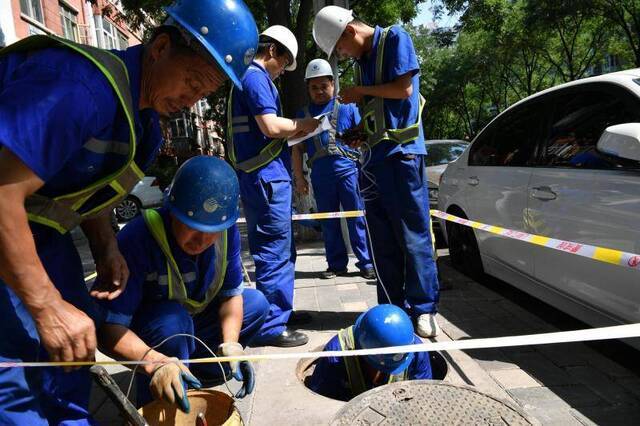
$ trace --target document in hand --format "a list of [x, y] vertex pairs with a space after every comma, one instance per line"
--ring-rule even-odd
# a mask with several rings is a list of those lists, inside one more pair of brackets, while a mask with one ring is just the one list
[[292, 138], [288, 139], [288, 146], [290, 147], [306, 140], [327, 130], [331, 129], [331, 123], [329, 119], [330, 113], [326, 113], [315, 117], [316, 119], [320, 119], [320, 123], [316, 129], [312, 132], [304, 136], [297, 138]]

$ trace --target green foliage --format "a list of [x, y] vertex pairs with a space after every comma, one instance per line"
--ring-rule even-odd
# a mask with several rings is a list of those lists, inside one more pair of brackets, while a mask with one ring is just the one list
[[437, 18], [450, 11], [461, 16], [458, 25], [454, 28], [428, 32], [422, 28], [407, 28], [412, 32], [416, 48], [421, 58], [421, 91], [427, 100], [427, 110], [423, 118], [427, 138], [455, 138], [472, 137], [497, 114], [524, 97], [560, 83], [585, 77], [599, 71], [606, 56], [615, 55], [626, 68], [632, 66], [636, 58], [633, 42], [640, 40], [633, 22], [640, 22], [640, 0], [441, 0], [436, 2], [434, 11]]

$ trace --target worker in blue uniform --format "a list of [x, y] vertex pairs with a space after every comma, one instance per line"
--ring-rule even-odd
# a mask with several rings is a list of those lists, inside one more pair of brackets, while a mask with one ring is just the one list
[[[239, 215], [239, 186], [234, 169], [222, 160], [213, 157], [199, 156], [186, 161], [176, 173], [163, 207], [157, 210], [144, 210], [142, 215], [126, 225], [117, 237], [120, 250], [127, 262], [130, 274], [126, 289], [118, 298], [100, 303], [106, 310], [105, 323], [98, 332], [100, 347], [118, 359], [131, 360], [147, 360], [159, 363], [142, 366], [143, 374], [139, 374], [137, 404], [143, 405], [150, 401], [149, 389], [157, 397], [166, 399], [188, 412], [189, 406], [180, 376], [185, 376], [189, 384], [199, 387], [201, 382], [209, 383], [223, 376], [217, 364], [194, 364], [190, 370], [178, 360], [211, 356], [207, 349], [193, 339], [180, 334], [194, 335], [224, 356], [239, 356], [263, 324], [270, 307], [262, 293], [254, 289], [243, 289], [243, 277], [240, 250], [240, 235], [235, 223]], [[254, 374], [250, 362], [232, 364], [233, 375], [244, 383], [237, 396], [241, 398], [253, 390]]]
[[[409, 352], [405, 353], [342, 357], [327, 357], [319, 359], [309, 382], [310, 389], [322, 395], [339, 400], [347, 401], [362, 393], [375, 387], [389, 383], [406, 380], [432, 379], [432, 373], [429, 352]], [[325, 345], [324, 351], [341, 351], [359, 349], [371, 349], [424, 343], [415, 335], [411, 320], [403, 310], [394, 305], [382, 304], [370, 309], [359, 316], [354, 325], [342, 330]]]
[[242, 90], [234, 87], [228, 101], [228, 128], [227, 135], [229, 157], [238, 174], [242, 204], [247, 223], [249, 248], [255, 264], [256, 287], [264, 293], [271, 306], [270, 314], [254, 343], [258, 345], [269, 345], [285, 347], [304, 345], [309, 339], [305, 334], [286, 327], [293, 309], [295, 249], [292, 234], [291, 215], [292, 192], [290, 170], [290, 155], [285, 138], [306, 134], [318, 127], [318, 121], [312, 118], [291, 120], [283, 117], [278, 90], [273, 82], [285, 71], [295, 70], [298, 47], [295, 37], [286, 27], [276, 25], [266, 29], [260, 36], [256, 55], [242, 81]]
[[[296, 191], [300, 194], [308, 194], [308, 184], [303, 172], [303, 154], [306, 150], [308, 158], [307, 164], [311, 171], [311, 180], [314, 195], [319, 212], [335, 212], [341, 208], [346, 211], [363, 210], [364, 206], [358, 186], [358, 152], [343, 144], [339, 138], [339, 134], [358, 125], [361, 119], [355, 104], [342, 104], [333, 97], [335, 88], [332, 67], [325, 59], [315, 59], [308, 63], [305, 73], [305, 79], [311, 103], [297, 113], [299, 118], [312, 117], [328, 113], [332, 128], [295, 146], [292, 153], [292, 164]], [[339, 219], [324, 219], [321, 223], [328, 267], [319, 277], [326, 279], [347, 274], [348, 256]], [[364, 278], [370, 280], [376, 279], [369, 252], [365, 225], [363, 217], [347, 218], [348, 232], [352, 250], [358, 260], [356, 264]]]
[[354, 18], [352, 11], [336, 6], [327, 6], [319, 11], [314, 21], [313, 33], [316, 43], [329, 55], [334, 53], [341, 58], [354, 58], [356, 62], [356, 86], [342, 89], [341, 98], [343, 103], [356, 102], [360, 105], [362, 138], [354, 146], [361, 145], [364, 151], [361, 188], [367, 187], [364, 194], [367, 220], [372, 241], [372, 252], [379, 276], [378, 299], [380, 303], [390, 302], [405, 309], [415, 321], [417, 334], [423, 337], [433, 337], [440, 332], [436, 320], [439, 289], [432, 237], [425, 161], [426, 151], [422, 127], [421, 114], [424, 101], [419, 92], [419, 66], [410, 36], [398, 24], [387, 28], [371, 27]]
[[[0, 309], [4, 314], [0, 326], [0, 359], [4, 361], [85, 361], [94, 359], [96, 341], [95, 328], [103, 319], [94, 298], [116, 298], [124, 288], [129, 273], [110, 226], [108, 212], [133, 188], [153, 159], [162, 141], [158, 117], [190, 106], [206, 94], [216, 90], [230, 77], [238, 85], [257, 43], [257, 31], [251, 12], [239, 1], [184, 0], [166, 10], [170, 17], [165, 25], [158, 27], [147, 44], [110, 52], [51, 36], [33, 36], [0, 50], [0, 222]], [[0, 424], [87, 424], [93, 422], [87, 411], [91, 384], [87, 367], [66, 373], [62, 368], [0, 368]], [[98, 273], [98, 282], [89, 295], [84, 279], [81, 260], [68, 231], [80, 224], [87, 235]]]

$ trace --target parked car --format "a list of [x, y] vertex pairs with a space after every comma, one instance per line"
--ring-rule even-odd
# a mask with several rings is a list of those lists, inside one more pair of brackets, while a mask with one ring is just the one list
[[[427, 150], [426, 165], [429, 195], [430, 209], [438, 209], [438, 204], [439, 185], [440, 179], [448, 164], [456, 160], [462, 154], [469, 144], [468, 141], [451, 139], [452, 140], [427, 140], [426, 143]], [[443, 235], [439, 221], [432, 221], [433, 228], [436, 238], [437, 247], [442, 247], [444, 241]]]
[[[462, 155], [447, 167], [440, 184], [439, 199], [440, 210], [479, 222], [534, 234], [633, 253], [640, 253], [640, 68], [586, 79], [557, 86], [524, 99], [503, 112], [481, 131]], [[618, 266], [499, 236], [453, 223], [440, 221], [446, 232], [452, 263], [472, 277], [484, 272], [505, 281], [594, 326], [640, 322], [640, 269], [634, 261], [634, 268]]]
[[163, 193], [160, 189], [158, 181], [155, 177], [145, 176], [134, 188], [130, 194], [115, 208], [115, 213], [118, 220], [122, 222], [129, 221], [139, 214], [142, 208], [149, 208], [157, 206], [161, 204], [163, 200]]

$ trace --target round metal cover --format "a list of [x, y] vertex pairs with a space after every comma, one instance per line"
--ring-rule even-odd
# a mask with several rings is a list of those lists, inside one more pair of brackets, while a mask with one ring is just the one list
[[348, 402], [333, 418], [331, 425], [447, 425], [538, 425], [539, 423], [508, 403], [478, 391], [471, 387], [454, 385], [428, 380], [414, 380], [394, 383], [369, 390]]

